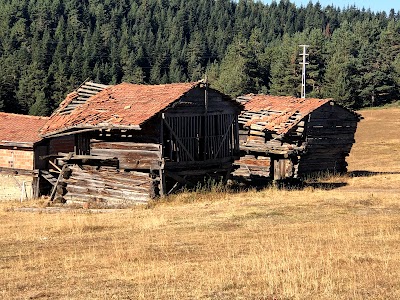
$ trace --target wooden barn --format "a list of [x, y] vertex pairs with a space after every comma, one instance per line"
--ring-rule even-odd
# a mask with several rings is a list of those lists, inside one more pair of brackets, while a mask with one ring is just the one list
[[276, 180], [302, 177], [308, 174], [328, 171], [333, 172], [345, 172], [347, 168], [346, 158], [349, 154], [353, 144], [357, 125], [361, 118], [360, 115], [337, 104], [332, 99], [314, 99], [310, 98], [304, 99], [289, 97], [250, 94], [236, 99], [245, 106], [239, 118], [240, 149], [243, 156], [235, 163], [240, 167], [234, 172], [234, 176], [250, 179], [271, 179]]
[[48, 160], [48, 169], [41, 172], [44, 179], [52, 185], [51, 196], [66, 201], [92, 201], [111, 204], [131, 202], [145, 202], [154, 197], [170, 194], [183, 186], [193, 186], [207, 178], [226, 177], [230, 174], [233, 162], [239, 155], [238, 124], [238, 115], [241, 110], [241, 105], [215, 90], [207, 88], [203, 82], [159, 85], [139, 85], [124, 83], [113, 86], [104, 86], [88, 83], [69, 95], [42, 129], [41, 134], [47, 141], [49, 152], [44, 158]]

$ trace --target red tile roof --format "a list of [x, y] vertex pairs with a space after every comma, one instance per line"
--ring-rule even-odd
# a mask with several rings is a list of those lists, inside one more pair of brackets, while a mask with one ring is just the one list
[[[47, 136], [70, 129], [78, 128], [109, 127], [136, 128], [153, 116], [180, 98], [186, 93], [199, 84], [199, 82], [193, 83], [179, 83], [160, 85], [143, 85], [123, 83], [109, 87], [88, 99], [85, 103], [79, 106], [68, 115], [59, 114], [57, 110], [50, 118], [49, 122], [42, 128], [41, 134]], [[72, 93], [62, 102], [61, 107], [67, 106], [76, 95]]]
[[255, 125], [261, 126], [266, 130], [273, 131], [279, 134], [283, 134], [287, 132], [297, 124], [300, 120], [313, 111], [333, 99], [324, 99], [308, 98], [304, 99], [287, 96], [255, 95], [251, 94], [237, 98], [244, 105], [245, 109], [241, 116], [246, 118], [245, 126], [249, 127], [254, 124]]
[[14, 143], [26, 143], [33, 144], [41, 139], [39, 135], [39, 129], [46, 124], [49, 119], [48, 117], [42, 117], [23, 115], [7, 113], [0, 112], [0, 144], [8, 144], [12, 145]]

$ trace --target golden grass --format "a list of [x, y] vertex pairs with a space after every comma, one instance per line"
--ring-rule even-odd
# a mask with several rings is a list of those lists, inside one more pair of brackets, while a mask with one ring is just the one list
[[400, 172], [400, 108], [391, 108], [389, 109], [365, 110], [360, 112], [365, 119], [361, 121], [355, 137], [356, 141], [348, 160], [349, 164], [349, 171], [359, 170], [363, 170], [379, 172]]
[[[400, 144], [383, 145], [376, 160], [365, 161], [371, 140], [364, 128], [380, 116], [378, 110], [362, 121], [349, 166], [351, 171], [364, 171], [320, 179], [313, 185], [300, 190], [279, 190], [273, 187], [260, 191], [251, 191], [232, 194], [225, 192], [180, 194], [153, 205], [123, 210], [98, 211], [86, 210], [21, 212], [19, 202], [0, 203], [0, 298], [7, 299], [400, 299], [400, 254], [398, 250], [400, 231], [399, 164], [390, 153]], [[392, 109], [380, 112], [385, 115], [385, 133], [394, 130], [395, 122], [387, 122], [389, 116], [400, 112]], [[378, 142], [397, 137], [377, 134], [374, 139]], [[381, 155], [386, 167], [376, 165]], [[37, 203], [24, 203], [25, 206], [42, 205]]]

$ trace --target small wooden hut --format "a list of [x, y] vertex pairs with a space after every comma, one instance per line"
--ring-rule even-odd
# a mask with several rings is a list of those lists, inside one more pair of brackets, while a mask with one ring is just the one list
[[301, 177], [313, 173], [329, 171], [334, 172], [345, 172], [347, 168], [346, 158], [349, 154], [353, 144], [356, 127], [362, 116], [337, 104], [331, 99], [314, 99], [310, 98], [304, 99], [289, 97], [262, 95], [247, 95], [239, 97], [237, 101], [243, 104], [245, 108], [239, 117], [241, 158], [235, 163], [240, 167], [234, 172], [235, 176], [257, 179], [272, 179], [276, 180]]
[[[241, 109], [241, 105], [217, 91], [209, 88], [201, 82], [158, 85], [140, 85], [124, 83], [107, 87], [77, 104], [70, 105], [79, 97], [78, 92], [70, 94], [42, 129], [41, 133], [48, 141], [50, 151], [46, 157], [52, 167], [42, 172], [45, 177], [52, 173], [55, 177], [46, 179], [53, 184], [51, 195], [68, 201], [94, 201], [112, 204], [124, 202], [144, 202], [153, 197], [171, 194], [183, 185], [194, 186], [205, 178], [227, 177], [230, 173], [233, 163], [239, 152], [238, 129], [238, 115]], [[56, 147], [59, 142], [73, 141], [73, 147]]]

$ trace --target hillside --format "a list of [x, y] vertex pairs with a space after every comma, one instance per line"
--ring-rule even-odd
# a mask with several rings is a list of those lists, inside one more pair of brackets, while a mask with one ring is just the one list
[[264, 92], [276, 95], [299, 95], [301, 88], [301, 72], [299, 64], [299, 44], [309, 44], [309, 63], [307, 73], [307, 95], [315, 97], [332, 97], [342, 104], [355, 108], [380, 105], [399, 99], [400, 69], [399, 49], [400, 37], [399, 12], [391, 11], [389, 15], [384, 12], [375, 13], [349, 7], [343, 10], [332, 6], [322, 7], [319, 3], [298, 7], [286, 0], [266, 5], [259, 1], [204, 0], [166, 1], [155, 0], [93, 1], [28, 0], [16, 1], [0, 0], [0, 107], [1, 111], [40, 115], [49, 115], [64, 98], [66, 94], [76, 88], [88, 78], [100, 83], [113, 84], [123, 81], [150, 84], [200, 80], [207, 74], [212, 85], [226, 94], [236, 96], [240, 94]]
[[184, 193], [146, 207], [136, 207], [129, 210], [77, 210], [58, 212], [54, 210], [40, 210], [36, 212], [23, 212], [20, 207], [42, 204], [10, 202], [0, 204], [0, 216], [2, 223], [0, 230], [0, 297], [4, 299], [202, 299], [400, 299], [400, 258], [398, 250], [400, 213], [399, 197], [400, 193], [400, 141], [398, 137], [400, 109], [361, 110], [364, 117], [356, 136], [357, 140], [349, 160], [350, 174], [343, 176], [330, 176], [308, 181], [308, 186], [301, 190], [279, 190], [275, 188], [237, 193], [223, 191]]

